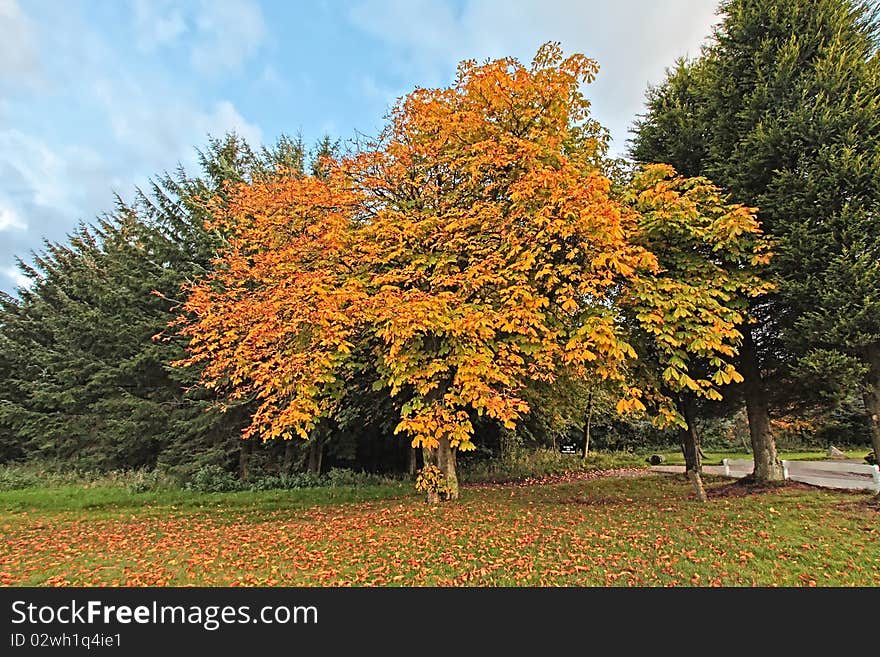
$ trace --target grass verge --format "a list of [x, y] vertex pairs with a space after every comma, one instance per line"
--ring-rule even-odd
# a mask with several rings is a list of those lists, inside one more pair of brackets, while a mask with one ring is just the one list
[[[705, 457], [703, 461], [703, 465], [721, 465], [724, 458], [735, 459], [752, 460], [752, 454], [741, 451], [704, 450]], [[817, 450], [813, 451], [779, 451], [779, 460], [827, 460], [827, 455], [826, 451]], [[651, 454], [661, 454], [664, 458], [663, 465], [684, 465], [684, 458], [680, 450], [645, 452], [639, 455], [642, 463]], [[849, 458], [862, 460], [869, 451], [866, 447], [865, 449], [845, 450], [844, 452]]]
[[406, 486], [203, 494], [182, 492], [137, 494], [96, 490], [35, 489], [0, 493], [0, 583], [7, 585], [480, 585], [641, 585], [880, 586], [880, 516], [869, 495], [826, 491], [793, 484], [754, 494], [730, 494], [724, 481], [708, 478], [711, 500], [705, 505], [694, 501], [684, 477], [647, 475], [636, 478], [605, 478], [526, 486], [496, 485], [465, 489], [461, 502], [429, 508]]

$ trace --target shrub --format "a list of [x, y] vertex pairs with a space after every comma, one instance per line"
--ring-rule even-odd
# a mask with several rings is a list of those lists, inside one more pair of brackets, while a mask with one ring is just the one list
[[134, 493], [141, 493], [160, 490], [169, 490], [179, 488], [181, 484], [180, 480], [169, 473], [158, 469], [148, 470], [141, 469], [126, 473], [126, 486], [129, 492]]
[[299, 473], [276, 475], [268, 475], [255, 479], [247, 485], [248, 489], [254, 491], [277, 490], [287, 490], [318, 487], [326, 484], [320, 478], [311, 473], [305, 472]]
[[504, 457], [491, 460], [469, 461], [466, 456], [460, 460], [461, 480], [470, 483], [499, 483], [578, 472], [601, 470], [622, 467], [640, 467], [644, 464], [634, 454], [627, 452], [592, 452], [585, 461], [580, 455], [562, 454], [556, 450], [543, 448], [535, 449], [518, 448], [509, 451]]
[[328, 485], [336, 487], [345, 486], [353, 487], [379, 485], [388, 483], [392, 480], [388, 477], [381, 475], [355, 471], [343, 468], [331, 468], [324, 476]]
[[419, 471], [416, 479], [415, 486], [416, 490], [426, 494], [430, 497], [435, 496], [441, 499], [447, 499], [451, 491], [446, 477], [437, 466], [429, 464]]
[[19, 467], [13, 466], [4, 466], [0, 468], [0, 491], [7, 491], [28, 488], [37, 486], [41, 483], [39, 478], [33, 473]]
[[206, 493], [227, 492], [242, 490], [244, 486], [233, 474], [216, 465], [206, 465], [197, 470], [190, 480], [186, 483], [186, 488], [193, 491]]
[[395, 480], [390, 477], [335, 467], [321, 477], [308, 472], [297, 472], [289, 474], [267, 474], [253, 478], [248, 482], [241, 482], [235, 475], [217, 464], [204, 464], [193, 470], [187, 477], [177, 468], [162, 467], [154, 469], [116, 470], [103, 472], [66, 467], [60, 462], [47, 461], [39, 464], [33, 463], [0, 465], [0, 491], [4, 491], [35, 487], [48, 487], [74, 485], [90, 488], [114, 487], [123, 488], [134, 494], [160, 490], [184, 489], [196, 492], [211, 493], [241, 491], [291, 490], [326, 486], [345, 487], [356, 487], [389, 484]]

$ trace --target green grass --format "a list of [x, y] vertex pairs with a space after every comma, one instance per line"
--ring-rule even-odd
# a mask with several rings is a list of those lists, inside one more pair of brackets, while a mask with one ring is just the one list
[[606, 478], [539, 485], [487, 485], [465, 488], [460, 503], [427, 507], [408, 485], [211, 494], [176, 491], [139, 494], [105, 488], [36, 488], [0, 493], [0, 583], [8, 585], [557, 585], [880, 585], [880, 516], [869, 495], [788, 486], [745, 496], [742, 488], [709, 477], [710, 502], [699, 504], [682, 476], [648, 476], [636, 478]]
[[[753, 455], [744, 451], [710, 450], [703, 450], [706, 457], [703, 461], [703, 465], [721, 465], [724, 458], [751, 460]], [[827, 456], [826, 450], [802, 451], [783, 451], [779, 451], [779, 459], [784, 460], [825, 460]], [[680, 450], [669, 450], [667, 451], [654, 451], [641, 454], [642, 461], [652, 454], [661, 454], [664, 458], [664, 465], [684, 465], [684, 458]], [[869, 448], [843, 450], [847, 457], [857, 459], [863, 459], [868, 452]]]
[[391, 485], [356, 487], [319, 487], [298, 489], [294, 491], [279, 490], [218, 493], [206, 493], [177, 489], [140, 493], [132, 493], [125, 488], [108, 486], [92, 487], [75, 486], [37, 487], [0, 492], [0, 520], [17, 513], [40, 514], [75, 514], [84, 513], [90, 516], [117, 517], [123, 514], [156, 515], [181, 515], [218, 509], [229, 511], [273, 512], [307, 508], [312, 506], [360, 502], [378, 499], [388, 499], [415, 494], [409, 481]]

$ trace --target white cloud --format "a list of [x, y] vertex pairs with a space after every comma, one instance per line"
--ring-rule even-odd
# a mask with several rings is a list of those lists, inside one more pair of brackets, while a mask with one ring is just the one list
[[38, 52], [35, 41], [33, 25], [26, 15], [22, 12], [17, 0], [0, 0], [0, 81], [12, 79], [28, 80], [37, 69], [38, 59]]
[[219, 1], [203, 0], [200, 4], [195, 20], [197, 38], [191, 52], [191, 60], [194, 67], [204, 73], [213, 73], [219, 70], [239, 70], [245, 60], [255, 53], [265, 38], [267, 32], [265, 22], [259, 5], [252, 0], [225, 0]]
[[287, 82], [273, 65], [269, 64], [264, 66], [258, 79], [260, 84], [268, 90], [275, 90], [287, 88], [288, 84]]
[[22, 221], [14, 209], [5, 204], [0, 204], [0, 232], [13, 229], [18, 230], [23, 230], [27, 228], [26, 224]]
[[2, 270], [3, 276], [12, 281], [12, 285], [16, 287], [29, 288], [33, 283], [33, 281], [24, 275], [15, 267], [7, 267]]
[[[79, 220], [92, 221], [97, 214], [113, 209], [114, 191], [129, 199], [136, 186], [145, 186], [149, 177], [182, 164], [192, 172], [197, 173], [196, 147], [204, 144], [208, 135], [219, 137], [232, 130], [256, 146], [263, 140], [260, 128], [245, 118], [230, 99], [206, 96], [190, 86], [193, 77], [158, 67], [142, 67], [116, 50], [114, 42], [84, 20], [74, 4], [64, 6], [70, 10], [32, 19], [17, 17], [33, 26], [39, 56], [45, 58], [45, 84], [38, 89], [24, 80], [7, 78], [0, 61], [0, 82], [9, 82], [10, 93], [0, 100], [0, 208], [0, 290], [22, 282], [13, 264], [15, 255], [28, 260], [28, 251], [41, 248], [41, 240], [62, 241]], [[177, 5], [155, 5], [156, 11], [171, 10], [152, 33], [153, 48], [170, 47], [176, 38], [188, 44], [174, 15]], [[8, 0], [0, 0], [0, 17], [19, 9]], [[194, 34], [207, 30], [193, 16]], [[207, 3], [196, 5], [212, 12]]]
[[388, 106], [393, 105], [396, 100], [407, 92], [407, 90], [401, 89], [396, 89], [380, 84], [372, 75], [367, 75], [360, 78], [359, 94], [369, 101], [377, 101]]
[[0, 288], [8, 288], [7, 283], [15, 269], [11, 268], [15, 255], [27, 259], [28, 251], [39, 249], [43, 238], [53, 241], [62, 240], [74, 227], [77, 220], [92, 218], [102, 210], [110, 210], [113, 199], [110, 185], [115, 175], [108, 160], [81, 146], [65, 146], [51, 147], [40, 137], [13, 130], [0, 131], [0, 240], [0, 270], [7, 273], [6, 279], [0, 277]]
[[212, 75], [222, 72], [240, 70], [244, 62], [256, 52], [267, 36], [267, 29], [261, 8], [255, 0], [198, 0], [194, 2], [183, 3], [170, 0], [134, 0], [132, 7], [136, 42], [140, 50], [149, 53], [164, 47], [181, 46], [189, 49], [190, 63], [200, 73]]
[[[261, 129], [245, 119], [231, 102], [223, 100], [203, 109], [183, 102], [146, 104], [144, 95], [127, 97], [123, 94], [107, 98], [101, 115], [112, 127], [113, 150], [104, 152], [81, 145], [51, 146], [39, 137], [12, 130], [0, 130], [0, 242], [0, 270], [20, 284], [10, 267], [14, 256], [26, 257], [28, 251], [39, 247], [41, 239], [63, 240], [79, 220], [90, 221], [101, 212], [113, 209], [113, 191], [130, 198], [135, 186], [143, 186], [151, 176], [182, 164], [191, 172], [197, 173], [197, 155], [193, 146], [204, 144], [209, 134], [218, 137], [233, 130], [254, 145], [261, 144]], [[0, 276], [0, 289], [10, 289], [9, 284]]]
[[[450, 4], [421, 0], [364, 0], [350, 8], [350, 18], [356, 26], [380, 38], [388, 44], [406, 50], [408, 54], [407, 63], [423, 67], [457, 62], [461, 54], [472, 48], [476, 36], [460, 15], [456, 16]], [[493, 29], [486, 25], [486, 34]]]
[[124, 148], [129, 154], [129, 166], [134, 165], [140, 170], [152, 173], [175, 166], [175, 158], [190, 166], [195, 163], [194, 146], [203, 144], [208, 134], [219, 137], [229, 131], [235, 131], [250, 143], [259, 145], [262, 139], [261, 128], [246, 120], [229, 100], [220, 100], [207, 107], [202, 107], [184, 96], [175, 96], [172, 90], [162, 90], [160, 99], [156, 97], [155, 90], [145, 90], [135, 80], [126, 78], [103, 78], [95, 81], [93, 97], [98, 101], [107, 117], [116, 145]]
[[[2, 130], [0, 134], [0, 167], [6, 167], [16, 173], [20, 184], [11, 189], [17, 197], [27, 193], [31, 201], [37, 205], [48, 207], [61, 207], [65, 204], [66, 196], [62, 190], [65, 177], [65, 166], [61, 157], [40, 139], [32, 137], [17, 130]], [[4, 186], [8, 195], [10, 187]]]
[[699, 47], [715, 21], [716, 0], [618, 0], [613, 3], [596, 0], [466, 0], [458, 12], [450, 5], [421, 0], [405, 1], [362, 0], [350, 10], [349, 19], [355, 25], [400, 52], [396, 60], [401, 75], [418, 79], [425, 84], [448, 84], [459, 60], [512, 56], [528, 63], [539, 46], [546, 41], [560, 41], [566, 52], [580, 52], [598, 60], [601, 68], [597, 81], [587, 90], [596, 118], [610, 129], [615, 139], [615, 150], [622, 150], [630, 122], [640, 112], [646, 87], [661, 80], [665, 70], [679, 55], [699, 55]]
[[262, 142], [262, 134], [260, 128], [255, 124], [249, 122], [238, 112], [233, 103], [227, 100], [222, 100], [214, 105], [211, 112], [200, 115], [195, 125], [207, 134], [219, 136], [229, 131], [234, 131], [251, 144], [258, 145]]
[[187, 31], [187, 24], [181, 7], [170, 0], [135, 0], [133, 6], [137, 45], [144, 52], [150, 52], [161, 46], [174, 42]]

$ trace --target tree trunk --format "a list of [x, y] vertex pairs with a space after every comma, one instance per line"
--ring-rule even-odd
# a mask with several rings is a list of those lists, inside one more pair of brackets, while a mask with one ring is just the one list
[[409, 460], [408, 463], [408, 473], [410, 477], [414, 477], [417, 469], [417, 448], [411, 446], [408, 451]]
[[750, 330], [746, 327], [742, 327], [743, 343], [741, 350], [741, 372], [744, 378], [744, 391], [754, 463], [753, 478], [758, 482], [781, 481], [784, 477], [782, 467], [777, 454], [776, 444], [770, 426], [768, 396], [761, 373], [755, 346]]
[[443, 496], [433, 491], [427, 491], [427, 503], [432, 504], [442, 501], [458, 500], [459, 496], [459, 487], [456, 466], [456, 450], [451, 447], [448, 437], [440, 438], [438, 448], [431, 448], [423, 447], [423, 458], [426, 466], [430, 464], [436, 466], [445, 478], [447, 489]]
[[[422, 448], [423, 458], [423, 463], [424, 467], [431, 465], [437, 465], [437, 449], [427, 447], [423, 444]], [[437, 504], [440, 500], [440, 496], [437, 491], [429, 490], [426, 493], [426, 502], [429, 504]]]
[[748, 433], [748, 421], [747, 416], [742, 408], [736, 413], [734, 427], [734, 433], [740, 440], [743, 445], [744, 449], [747, 453], [751, 453], [751, 446], [750, 441], [745, 440]]
[[869, 369], [863, 396], [865, 406], [868, 417], [871, 434], [872, 445], [876, 459], [880, 462], [880, 344], [872, 344], [867, 350]]
[[680, 430], [680, 439], [685, 459], [686, 473], [693, 486], [697, 499], [702, 502], [706, 502], [707, 498], [702, 479], [702, 467], [700, 443], [700, 438], [696, 428], [696, 417], [693, 399], [686, 395], [682, 395], [678, 401], [679, 409], [685, 420], [687, 427]]
[[307, 468], [308, 472], [316, 476], [320, 476], [321, 472], [322, 459], [323, 455], [323, 441], [318, 437], [313, 437], [310, 442], [308, 456], [308, 463]]
[[294, 439], [289, 439], [285, 441], [285, 444], [282, 465], [282, 473], [286, 475], [290, 474], [293, 468], [295, 451], [294, 443]]
[[591, 387], [588, 395], [586, 416], [584, 430], [584, 440], [585, 438], [583, 453], [583, 459], [586, 460], [589, 454], [590, 441], [591, 435], [591, 423], [593, 411], [593, 391]]
[[[456, 456], [455, 451], [451, 446], [448, 437], [444, 436], [440, 440], [437, 448], [428, 448], [423, 446], [423, 452], [424, 466], [431, 464], [436, 466], [445, 477], [447, 489], [442, 496], [436, 492], [429, 491], [427, 495], [427, 502], [433, 504], [443, 500], [457, 500], [459, 496], [459, 489], [456, 468]], [[442, 382], [428, 394], [426, 400], [429, 404], [440, 403], [455, 378], [453, 373], [447, 379]], [[440, 346], [440, 338], [434, 334], [425, 338], [425, 344], [430, 346], [430, 350], [438, 350]]]
[[239, 447], [239, 477], [241, 481], [248, 481], [250, 478], [250, 456], [252, 449], [252, 442], [249, 440], [241, 439]]
[[690, 480], [695, 492], [697, 499], [701, 502], [706, 502], [708, 498], [707, 497], [702, 479], [701, 473], [698, 471], [687, 471], [687, 478]]
[[437, 455], [437, 466], [445, 477], [448, 489], [446, 497], [447, 500], [457, 500], [459, 496], [459, 489], [456, 466], [456, 451], [450, 445], [449, 438], [445, 437], [439, 441], [439, 446], [436, 451]]

